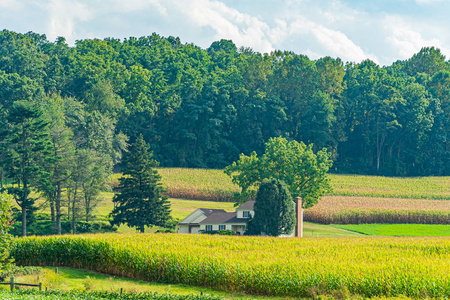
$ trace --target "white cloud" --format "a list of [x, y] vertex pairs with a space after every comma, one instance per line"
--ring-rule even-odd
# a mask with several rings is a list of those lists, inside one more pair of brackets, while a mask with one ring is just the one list
[[[397, 59], [405, 59], [409, 58], [420, 50], [421, 48], [426, 47], [433, 46], [441, 49], [442, 52], [448, 52], [445, 47], [441, 42], [439, 38], [433, 37], [427, 39], [423, 37], [422, 33], [412, 28], [412, 25], [401, 18], [397, 16], [390, 16], [386, 18], [386, 29], [391, 32], [386, 38], [387, 42], [392, 44], [393, 47], [400, 57]], [[420, 28], [427, 29], [423, 27], [418, 27]]]
[[387, 65], [398, 59], [408, 58], [425, 46], [437, 46], [446, 56], [450, 54], [449, 19], [446, 13], [450, 8], [450, 0], [408, 0], [386, 1], [378, 4], [368, 1], [330, 0], [260, 0], [256, 1], [244, 0], [43, 0], [0, 0], [0, 27], [21, 32], [33, 31], [46, 34], [50, 41], [59, 36], [64, 36], [70, 44], [79, 39], [112, 37], [117, 38], [150, 35], [153, 31], [164, 36], [179, 36], [183, 42], [192, 43], [205, 48], [218, 39], [231, 39], [238, 46], [250, 47], [259, 52], [269, 52], [275, 49], [293, 51], [299, 54], [306, 54], [313, 59], [325, 56], [339, 57], [346, 61], [360, 61], [367, 58]]
[[[292, 23], [290, 27], [291, 34], [299, 34], [305, 36], [310, 36], [318, 42], [323, 49], [320, 54], [322, 56], [334, 56], [339, 57], [345, 61], [352, 61], [359, 62], [369, 58], [379, 64], [377, 57], [366, 53], [346, 35], [342, 32], [338, 30], [334, 30], [308, 20], [299, 20]], [[312, 57], [316, 59], [320, 57]]]
[[254, 50], [262, 52], [269, 52], [273, 50], [273, 45], [271, 39], [275, 37], [276, 33], [272, 32], [267, 24], [258, 18], [229, 7], [222, 2], [206, 0], [193, 0], [189, 1], [174, 1], [173, 3], [184, 15], [189, 21], [199, 27], [206, 27], [211, 28], [215, 32], [213, 40], [226, 39], [231, 39], [237, 45], [252, 47]]
[[275, 22], [276, 26], [272, 28], [271, 29], [267, 34], [269, 38], [275, 45], [280, 43], [285, 40], [288, 36], [288, 25], [286, 21], [281, 19], [275, 19]]
[[92, 19], [94, 15], [92, 11], [85, 5], [77, 1], [69, 0], [50, 0], [45, 7], [48, 13], [48, 21], [47, 25], [48, 29], [47, 35], [50, 40], [54, 40], [57, 36], [64, 36], [69, 42], [76, 38], [76, 24], [78, 21], [82, 21], [86, 22]]
[[168, 9], [158, 0], [113, 0], [108, 7], [109, 10], [122, 13], [130, 13], [138, 11], [155, 9], [160, 15], [164, 16], [168, 16]]
[[22, 4], [18, 1], [14, 0], [0, 0], [0, 8], [12, 10], [17, 10], [21, 8], [22, 8]]

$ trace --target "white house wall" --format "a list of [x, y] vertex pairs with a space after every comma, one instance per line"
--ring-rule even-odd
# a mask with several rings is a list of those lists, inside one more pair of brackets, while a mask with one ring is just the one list
[[[214, 231], [218, 231], [219, 229], [219, 225], [224, 225], [224, 224], [200, 224], [200, 230], [206, 231], [206, 225], [212, 225], [212, 230]], [[225, 229], [226, 230], [231, 230], [232, 226], [231, 224], [225, 224]]]
[[178, 233], [189, 233], [189, 225], [178, 225]]
[[236, 227], [238, 227], [241, 231], [245, 229], [245, 225], [241, 223], [236, 224], [230, 223], [226, 224], [200, 224], [200, 230], [206, 231], [206, 226], [208, 225], [212, 225], [212, 230], [214, 231], [218, 231], [219, 229], [219, 225], [225, 225], [225, 230], [230, 230], [235, 231]]
[[191, 228], [191, 233], [195, 234], [198, 233], [201, 228], [201, 226], [199, 227], [195, 227]]

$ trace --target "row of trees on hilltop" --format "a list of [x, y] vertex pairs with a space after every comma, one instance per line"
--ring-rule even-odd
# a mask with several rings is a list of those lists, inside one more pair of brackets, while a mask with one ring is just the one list
[[[268, 54], [260, 54], [248, 48], [238, 49], [231, 41], [223, 40], [215, 42], [206, 50], [191, 44], [182, 44], [178, 38], [157, 35], [121, 40], [111, 38], [77, 41], [76, 46], [69, 46], [62, 37], [53, 42], [36, 33], [20, 34], [3, 29], [0, 33], [0, 102], [3, 123], [13, 124], [12, 109], [24, 101], [39, 107], [50, 121], [47, 126], [53, 130], [53, 143], [60, 143], [60, 153], [52, 161], [58, 161], [53, 180], [69, 185], [74, 200], [83, 181], [100, 184], [89, 180], [73, 181], [63, 171], [65, 159], [58, 159], [64, 153], [74, 151], [79, 159], [69, 164], [72, 168], [92, 161], [92, 171], [103, 172], [93, 166], [105, 159], [100, 165], [110, 167], [119, 161], [126, 135], [132, 143], [142, 134], [145, 141], [151, 145], [155, 158], [162, 166], [222, 168], [237, 160], [240, 153], [248, 155], [253, 151], [261, 155], [269, 138], [279, 136], [313, 145], [315, 151], [325, 148], [332, 153], [333, 171], [370, 174], [411, 176], [422, 175], [450, 175], [450, 66], [438, 49], [432, 47], [423, 49], [409, 59], [384, 67], [367, 60], [357, 64], [326, 57], [314, 61], [303, 55], [279, 51]], [[10, 178], [15, 175], [4, 165], [1, 173]], [[66, 140], [70, 140], [73, 150], [65, 149]]]

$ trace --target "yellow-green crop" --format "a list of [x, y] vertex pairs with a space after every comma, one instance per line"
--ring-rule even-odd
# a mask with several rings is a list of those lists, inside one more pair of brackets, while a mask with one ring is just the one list
[[365, 197], [332, 196], [328, 196], [322, 198], [317, 205], [305, 211], [304, 220], [310, 222], [326, 224], [359, 224], [382, 223], [440, 224], [450, 224], [450, 200], [444, 200], [413, 199], [393, 198]]
[[[415, 177], [407, 178], [374, 176], [352, 175], [342, 175], [330, 174], [332, 189], [331, 195], [354, 196], [377, 197], [423, 199], [445, 199], [450, 200], [450, 177]], [[224, 174], [223, 170], [203, 169], [163, 168], [158, 170], [171, 197], [178, 198], [221, 201], [233, 201], [233, 194], [240, 191], [238, 186], [233, 184], [230, 177]]]
[[18, 263], [26, 265], [42, 265], [67, 266], [97, 270], [105, 273], [154, 281], [210, 287], [230, 291], [242, 291], [253, 294], [303, 297], [310, 296], [314, 288], [329, 292], [345, 288], [351, 293], [368, 297], [405, 295], [412, 297], [450, 298], [450, 240], [446, 238], [329, 238], [302, 238], [231, 237], [200, 235], [158, 234], [154, 235], [142, 234], [106, 234], [96, 235], [49, 237], [30, 237], [17, 240], [13, 253]]

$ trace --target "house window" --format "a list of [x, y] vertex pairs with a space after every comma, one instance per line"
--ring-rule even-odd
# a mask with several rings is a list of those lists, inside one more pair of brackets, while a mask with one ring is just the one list
[[225, 225], [219, 225], [219, 230], [225, 230], [226, 229]]
[[206, 225], [206, 231], [212, 231], [212, 225]]
[[245, 218], [249, 218], [249, 211], [243, 211], [243, 217]]

